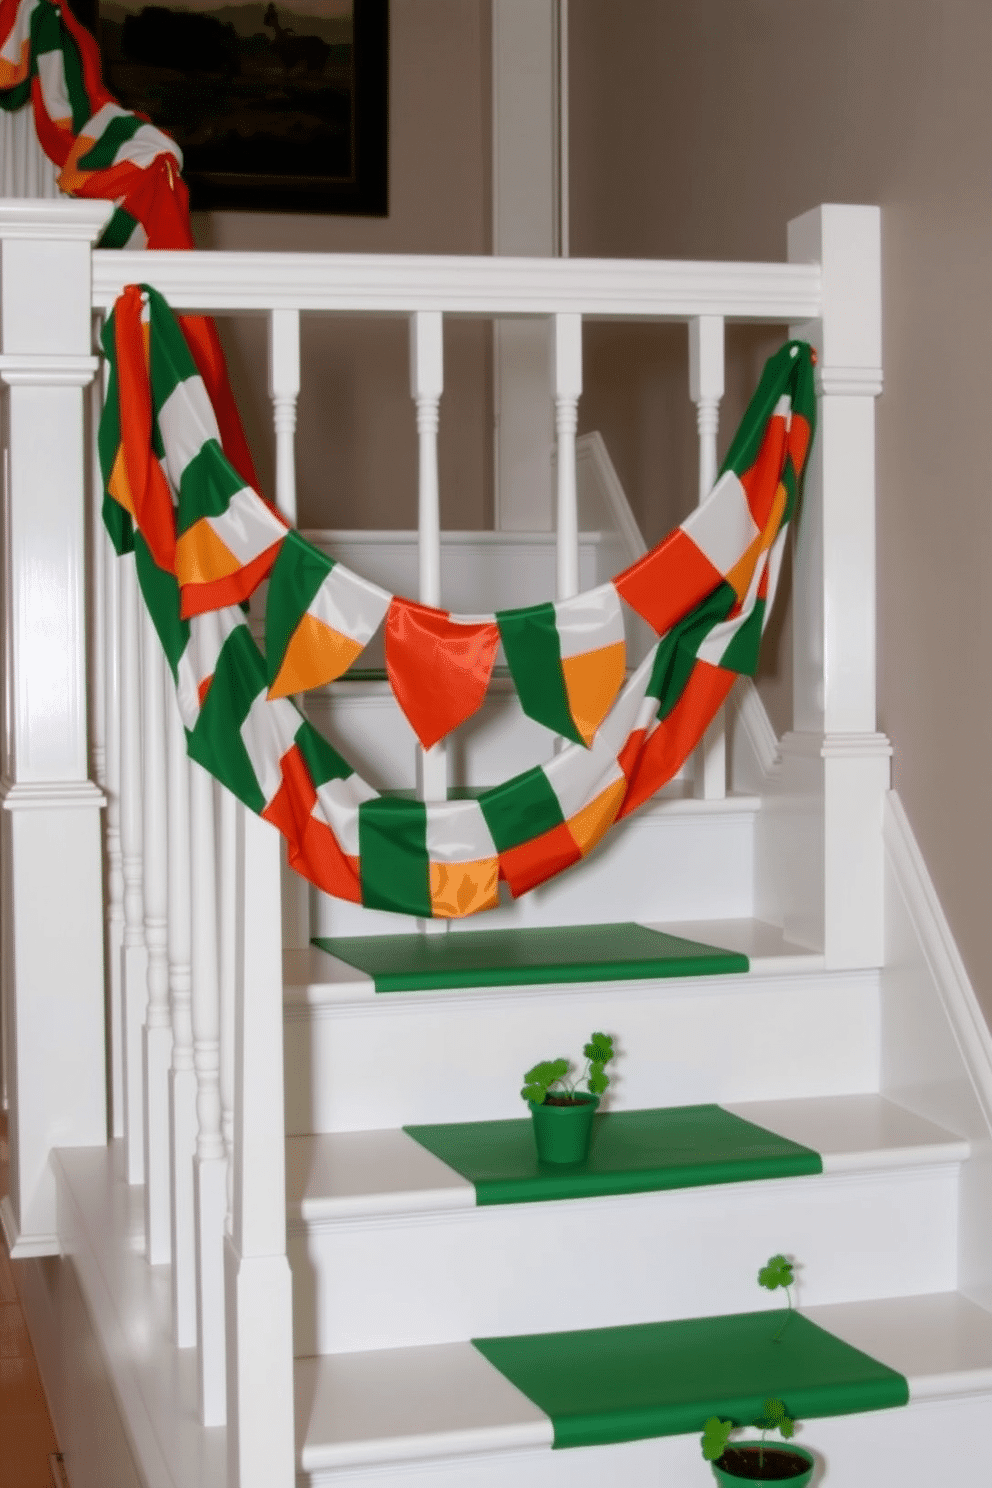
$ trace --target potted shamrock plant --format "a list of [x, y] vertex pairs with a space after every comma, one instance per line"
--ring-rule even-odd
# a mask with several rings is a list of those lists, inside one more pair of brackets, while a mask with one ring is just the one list
[[[729, 1439], [736, 1426], [733, 1421], [710, 1417], [705, 1424], [702, 1439], [703, 1457], [712, 1463], [715, 1476], [721, 1488], [756, 1482], [788, 1482], [792, 1488], [807, 1488], [816, 1460], [808, 1450], [789, 1441], [794, 1432], [795, 1422], [789, 1417], [781, 1400], [769, 1399], [764, 1402], [763, 1413], [753, 1423], [761, 1432], [761, 1440], [733, 1443]], [[779, 1431], [785, 1445], [767, 1445], [766, 1438], [768, 1431]]]
[[[541, 1161], [559, 1164], [573, 1164], [583, 1161], [588, 1153], [593, 1119], [601, 1097], [610, 1083], [604, 1067], [614, 1056], [612, 1036], [595, 1031], [582, 1050], [586, 1063], [581, 1075], [571, 1079], [571, 1063], [565, 1058], [542, 1061], [526, 1072], [521, 1095], [530, 1105], [538, 1156]], [[576, 1088], [584, 1082], [585, 1090]]]
[[[703, 1457], [711, 1463], [720, 1488], [757, 1482], [788, 1482], [792, 1488], [807, 1488], [816, 1462], [811, 1452], [790, 1441], [796, 1426], [780, 1399], [765, 1399], [762, 1415], [752, 1422], [761, 1432], [760, 1440], [732, 1443], [729, 1438], [739, 1423], [713, 1416], [705, 1422], [702, 1440]], [[795, 1279], [793, 1263], [783, 1254], [775, 1254], [759, 1271], [757, 1280], [761, 1286], [771, 1291], [785, 1289], [788, 1305], [786, 1316], [771, 1341], [779, 1343], [794, 1313], [794, 1307], [791, 1289]], [[777, 1431], [783, 1439], [783, 1445], [768, 1446], [766, 1438], [769, 1431]]]

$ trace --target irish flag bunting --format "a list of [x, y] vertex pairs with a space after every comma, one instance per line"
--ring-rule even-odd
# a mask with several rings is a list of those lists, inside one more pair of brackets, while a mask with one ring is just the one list
[[267, 596], [266, 627], [270, 697], [276, 698], [322, 686], [342, 675], [355, 661], [379, 627], [392, 599], [389, 593], [353, 573], [306, 542], [296, 531], [288, 532], [271, 574]]
[[[615, 821], [652, 796], [682, 765], [740, 674], [754, 672], [813, 428], [815, 408], [810, 347], [791, 341], [771, 360], [711, 495], [664, 543], [614, 581], [573, 599], [481, 616], [458, 616], [395, 596], [349, 571], [282, 524], [234, 472], [221, 451], [209, 399], [163, 300], [131, 286], [118, 304], [105, 336], [112, 372], [99, 441], [107, 491], [108, 526], [119, 552], [133, 549], [143, 595], [175, 677], [190, 753], [245, 803], [283, 831], [292, 865], [325, 892], [370, 907], [426, 917], [462, 917], [497, 905], [501, 882], [520, 895], [588, 855]], [[428, 747], [481, 705], [500, 649], [526, 711], [570, 742], [547, 762], [468, 799], [424, 803], [376, 792], [304, 718], [288, 696], [342, 675], [384, 621], [388, 673], [398, 701]], [[263, 654], [238, 606], [219, 602], [231, 577], [248, 593], [273, 555]], [[622, 599], [661, 630], [657, 644], [626, 681]], [[170, 568], [167, 516], [175, 513], [176, 533]], [[220, 544], [230, 556], [212, 570]]]
[[507, 661], [524, 713], [573, 742], [589, 745], [623, 684], [626, 668], [626, 651], [623, 618], [616, 589], [611, 583], [567, 600], [521, 609], [498, 612], [496, 617]]
[[[143, 118], [122, 108], [103, 85], [99, 47], [93, 37], [58, 0], [0, 0], [0, 108], [12, 113], [30, 104], [38, 143], [58, 169], [57, 184], [68, 195], [111, 200], [115, 208], [98, 246], [109, 248], [191, 249], [195, 246], [190, 228], [187, 190], [181, 176], [182, 154], [174, 140]], [[213, 321], [206, 317], [186, 316], [179, 323], [205, 383], [220, 427], [224, 451], [247, 485], [258, 488], [257, 478], [227, 376], [226, 365]], [[117, 537], [126, 542], [126, 524], [121, 524]]]

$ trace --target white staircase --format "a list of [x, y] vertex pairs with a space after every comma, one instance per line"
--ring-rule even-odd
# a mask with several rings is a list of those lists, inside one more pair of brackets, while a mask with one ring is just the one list
[[[390, 1488], [551, 1488], [710, 1482], [694, 1433], [555, 1451], [551, 1419], [483, 1358], [471, 1339], [701, 1318], [777, 1305], [756, 1286], [756, 1270], [775, 1251], [796, 1258], [802, 1312], [908, 1379], [907, 1406], [804, 1421], [801, 1439], [819, 1454], [818, 1483], [920, 1488], [970, 1473], [992, 1406], [992, 1044], [888, 778], [889, 742], [874, 731], [872, 402], [879, 389], [878, 215], [868, 208], [822, 208], [791, 224], [788, 265], [711, 265], [89, 253], [100, 213], [79, 203], [3, 210], [3, 379], [10, 384], [10, 627], [4, 772], [4, 1037], [15, 1186], [2, 1214], [73, 1488], [290, 1488]], [[778, 745], [751, 684], [742, 684], [695, 762], [574, 870], [485, 918], [500, 931], [632, 921], [747, 955], [747, 972], [389, 993], [309, 938], [411, 933], [410, 921], [309, 895], [284, 872], [282, 939], [275, 837], [193, 777], [194, 879], [220, 907], [211, 919], [194, 897], [184, 954], [168, 941], [169, 988], [150, 1013], [140, 962], [142, 911], [160, 951], [164, 920], [142, 903], [134, 866], [174, 859], [175, 835], [139, 838], [123, 897], [120, 846], [143, 781], [120, 756], [122, 714], [137, 727], [116, 605], [128, 599], [95, 521], [90, 544], [80, 522], [90, 454], [81, 435], [90, 317], [135, 278], [154, 283], [185, 311], [262, 311], [284, 350], [302, 312], [408, 315], [414, 347], [441, 346], [441, 314], [548, 316], [560, 347], [580, 348], [581, 315], [680, 319], [689, 326], [703, 468], [712, 469], [724, 316], [793, 324], [819, 347], [820, 422], [795, 560], [794, 728]], [[598, 1197], [480, 1205], [474, 1187], [403, 1131], [404, 1125], [521, 1118], [520, 1076], [536, 1059], [576, 1050], [594, 1028], [614, 1034], [618, 1051], [610, 1110], [714, 1104], [820, 1153], [822, 1173]], [[612, 532], [576, 535], [592, 498], [558, 483], [573, 538], [436, 536], [334, 534], [332, 549], [370, 577], [409, 592], [414, 554], [452, 606], [474, 611], [548, 597], [551, 567], [585, 587], [617, 569], [624, 531], [603, 448], [579, 449], [580, 482], [597, 469]], [[409, 788], [419, 779], [412, 735], [381, 678], [337, 683], [311, 701], [312, 718], [375, 785]], [[547, 757], [551, 743], [499, 682], [446, 760], [449, 785], [484, 788]], [[100, 793], [87, 782], [83, 581], [54, 619], [41, 601], [66, 571], [82, 576], [87, 546], [96, 551], [93, 760], [110, 802], [107, 857], [112, 1139], [104, 1145], [103, 964], [99, 951]], [[11, 307], [48, 303], [34, 290], [38, 241], [65, 260], [66, 305], [47, 324], [48, 344]], [[285, 403], [300, 368], [273, 367], [281, 471], [293, 472]], [[561, 361], [554, 390], [566, 470], [577, 365]], [[66, 489], [79, 498], [75, 524], [53, 520], [51, 504]], [[58, 896], [64, 934], [47, 934], [45, 893]], [[426, 406], [432, 384], [415, 356], [413, 397]], [[421, 474], [432, 469], [424, 416]]]
[[[369, 980], [319, 950], [288, 957], [286, 1007], [288, 1250], [293, 1271], [298, 1453], [304, 1482], [315, 1484], [460, 1484], [638, 1482], [704, 1483], [709, 1469], [682, 1438], [553, 1452], [551, 1426], [467, 1342], [474, 1337], [589, 1328], [759, 1309], [777, 1304], [756, 1286], [756, 1272], [768, 1255], [782, 1250], [799, 1261], [799, 1303], [808, 1316], [908, 1377], [912, 1404], [879, 1414], [809, 1421], [800, 1439], [825, 1455], [828, 1482], [925, 1483], [936, 1459], [920, 1458], [921, 1414], [955, 1460], [963, 1419], [978, 1421], [992, 1401], [992, 1317], [958, 1293], [960, 1176], [974, 1149], [967, 1139], [880, 1095], [884, 1026], [883, 975], [872, 969], [832, 972], [769, 927], [744, 920], [659, 926], [753, 954], [746, 975], [377, 995]], [[822, 1154], [823, 1174], [610, 1197], [477, 1207], [474, 1188], [400, 1129], [405, 1124], [519, 1117], [519, 1074], [534, 1059], [576, 1046], [594, 1026], [614, 1033], [620, 1051], [610, 1109], [713, 1102]]]

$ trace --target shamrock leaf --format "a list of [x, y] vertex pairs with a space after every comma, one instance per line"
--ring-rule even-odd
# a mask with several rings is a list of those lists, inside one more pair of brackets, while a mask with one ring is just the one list
[[722, 1421], [714, 1415], [705, 1422], [701, 1441], [703, 1458], [708, 1461], [716, 1461], [722, 1456], [728, 1444], [730, 1434], [734, 1428], [734, 1423], [730, 1420]]
[[765, 1266], [761, 1268], [758, 1274], [758, 1281], [761, 1286], [771, 1291], [781, 1287], [789, 1288], [794, 1282], [793, 1266], [783, 1254], [771, 1256]]
[[612, 1036], [599, 1032], [594, 1032], [591, 1036], [590, 1041], [583, 1047], [583, 1054], [585, 1058], [594, 1064], [604, 1065], [612, 1059], [614, 1053]]

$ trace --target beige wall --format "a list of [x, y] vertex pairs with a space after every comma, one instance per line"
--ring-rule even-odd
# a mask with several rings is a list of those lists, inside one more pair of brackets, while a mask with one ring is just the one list
[[[487, 0], [392, 0], [390, 23], [390, 109], [389, 216], [382, 218], [216, 212], [193, 218], [198, 246], [223, 249], [480, 254], [490, 250], [490, 8]], [[297, 456], [300, 526], [381, 527], [416, 526], [416, 431], [410, 395], [406, 325], [396, 321], [343, 321], [308, 317], [302, 332], [303, 374], [298, 416]], [[446, 376], [441, 408], [439, 461], [443, 525], [469, 528], [490, 525], [492, 512], [491, 343], [487, 327], [457, 321], [445, 329]], [[266, 334], [264, 321], [244, 318], [220, 324], [235, 390], [267, 495], [274, 489], [271, 419], [266, 389]]]
[[[992, 312], [992, 7], [987, 0], [627, 0], [570, 0], [572, 247], [576, 254], [764, 258], [783, 256], [785, 221], [821, 201], [879, 202], [883, 208], [884, 392], [878, 403], [878, 534], [879, 722], [895, 743], [893, 775], [986, 1013], [992, 1015], [992, 944], [986, 934], [992, 830], [989, 558], [991, 521], [988, 351]], [[656, 460], [613, 419], [605, 435], [638, 504], [647, 504]], [[684, 482], [686, 405], [676, 408], [663, 353], [656, 353], [654, 377], [662, 396], [662, 425], [676, 430], [674, 468]], [[787, 722], [788, 685], [780, 674], [762, 685], [779, 728]], [[602, 387], [605, 364], [590, 368], [590, 398], [607, 411], [616, 393]], [[686, 497], [668, 490], [668, 507]]]

